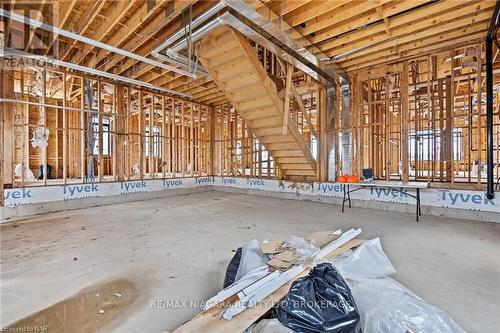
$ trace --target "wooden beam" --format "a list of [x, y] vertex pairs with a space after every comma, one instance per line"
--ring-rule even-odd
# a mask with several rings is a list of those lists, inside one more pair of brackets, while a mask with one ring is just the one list
[[[331, 47], [333, 42], [326, 43], [320, 47], [324, 52], [331, 56], [337, 55], [361, 48], [363, 49], [355, 54], [359, 56], [363, 54], [370, 53], [389, 47], [391, 47], [434, 35], [440, 32], [456, 29], [483, 21], [487, 21], [491, 19], [491, 4], [487, 2], [480, 11], [476, 12], [472, 15], [468, 15], [456, 18], [456, 12], [454, 19], [450, 21], [450, 17], [434, 20], [430, 19], [421, 21], [415, 24], [410, 23], [400, 27], [392, 29], [392, 38], [389, 40], [385, 34], [378, 34], [368, 38], [364, 38], [345, 44], [335, 47]], [[432, 25], [433, 29], [425, 29]], [[415, 30], [416, 27], [421, 30]]]
[[[90, 115], [85, 112], [81, 112], [80, 115], [80, 171], [81, 183], [85, 182], [86, 166], [86, 155], [87, 157], [86, 150], [86, 120]], [[85, 78], [81, 77], [80, 94], [80, 105], [82, 109], [91, 109], [92, 107], [91, 105], [86, 108], [85, 105], [86, 102], [85, 97]]]
[[[329, 13], [350, 2], [349, 0], [343, 0], [339, 1], [313, 1], [302, 7], [298, 10], [287, 15], [285, 15], [285, 20], [290, 23], [290, 25], [294, 27], [306, 22], [317, 18], [319, 14]], [[292, 1], [286, 1], [289, 2], [294, 2]], [[279, 12], [276, 13], [279, 15]]]
[[282, 135], [286, 135], [288, 131], [288, 122], [290, 115], [290, 106], [291, 88], [293, 84], [292, 79], [293, 67], [290, 63], [286, 63], [286, 77], [285, 90], [284, 99], [283, 114]]
[[[366, 27], [366, 29], [370, 29], [372, 24], [380, 20], [380, 17], [373, 8], [372, 10], [364, 14], [349, 19], [330, 26], [329, 28], [321, 30], [310, 36], [310, 41], [316, 44], [349, 32], [357, 30], [362, 27]], [[416, 0], [412, 1], [398, 1], [385, 4], [381, 6], [384, 16], [389, 17], [411, 9], [412, 8], [429, 2], [429, 0]], [[395, 16], [391, 21], [396, 18]]]
[[409, 77], [408, 62], [404, 60], [401, 75], [401, 125], [401, 147], [402, 169], [402, 182], [408, 182], [409, 178], [408, 139], [409, 97]]
[[[477, 152], [476, 159], [478, 164], [477, 167], [477, 190], [481, 190], [481, 181], [482, 175], [481, 171], [482, 161], [482, 107], [482, 95], [481, 88], [482, 80], [481, 76], [482, 72], [482, 43], [478, 43], [476, 46], [477, 61], [476, 74], [477, 72], [476, 83], [477, 86], [476, 91], [477, 108], [476, 137]], [[450, 62], [453, 64], [453, 61]]]
[[143, 179], [144, 173], [144, 129], [145, 125], [144, 123], [145, 119], [143, 107], [144, 102], [143, 98], [143, 94], [142, 90], [139, 90], [139, 99], [138, 112], [139, 112], [138, 116], [139, 134], [138, 141], [139, 163], [139, 179]]
[[381, 62], [385, 62], [395, 56], [404, 57], [413, 55], [417, 55], [428, 50], [430, 51], [446, 47], [452, 47], [460, 43], [468, 38], [474, 38], [478, 35], [484, 35], [484, 31], [486, 31], [488, 27], [488, 21], [483, 21], [483, 22], [476, 24], [451, 30], [425, 38], [398, 45], [396, 50], [393, 46], [391, 46], [385, 49], [362, 55], [353, 54], [344, 58], [341, 63], [345, 68], [348, 68], [360, 64], [366, 65], [367, 63], [371, 63], [377, 60]]
[[[100, 23], [96, 28], [94, 32], [90, 36], [91, 38], [99, 41], [103, 41], [106, 36], [113, 30], [120, 21], [129, 11], [135, 4], [137, 2], [131, 1], [114, 1], [106, 11], [109, 14], [107, 18]], [[89, 53], [96, 49], [95, 47], [86, 44], [83, 48], [78, 50], [78, 51], [75, 55], [71, 57], [70, 62], [78, 64], [82, 62]], [[102, 3], [106, 3], [103, 0]]]
[[[76, 29], [78, 29], [78, 34], [84, 35], [91, 25], [107, 1], [94, 1], [92, 7], [93, 8], [87, 8], [89, 16], [84, 15], [76, 25]], [[78, 40], [73, 40], [66, 50], [65, 54], [63, 55], [62, 60], [66, 60], [71, 53], [72, 49], [76, 47], [78, 43]], [[72, 58], [69, 62], [76, 63]]]
[[327, 95], [327, 91], [326, 87], [321, 87], [318, 92], [317, 110], [319, 115], [319, 127], [318, 125], [319, 137], [315, 135], [318, 145], [318, 169], [319, 169], [317, 173], [319, 181], [328, 181], [328, 151], [329, 147], [328, 136], [328, 124]]
[[[485, 7], [485, 4], [472, 3], [472, 0], [457, 1], [451, 0], [445, 0], [417, 9], [408, 11], [407, 13], [395, 16], [388, 22], [373, 23], [364, 29], [357, 29], [344, 34], [326, 42], [322, 42], [318, 44], [321, 50], [335, 49], [335, 52], [341, 53], [337, 48], [355, 43], [357, 41], [363, 40], [367, 43], [374, 43], [371, 38], [378, 37], [382, 39], [387, 39], [387, 31], [389, 28], [392, 37], [392, 30], [397, 29], [396, 32], [405, 31], [410, 29], [414, 32], [424, 28], [432, 29], [436, 29], [438, 24], [448, 21], [453, 18], [458, 18], [469, 12], [474, 12]], [[401, 1], [396, 6], [400, 6], [404, 5], [406, 7], [398, 7], [398, 10], [404, 11], [412, 8], [416, 5], [427, 3], [424, 1]], [[391, 7], [385, 9], [379, 6], [377, 12], [381, 18], [387, 19], [390, 14], [394, 14]], [[376, 22], [377, 17], [373, 16], [373, 22]], [[315, 40], [319, 42], [318, 38], [314, 37]], [[381, 34], [386, 31], [386, 34]]]
[[[165, 2], [157, 2], [155, 6], [148, 11], [146, 3], [137, 10], [134, 13], [124, 24], [119, 30], [114, 33], [107, 43], [111, 45], [123, 48], [140, 55], [145, 56], [149, 55], [153, 48], [171, 34], [176, 27], [174, 24], [168, 24], [180, 14], [180, 12], [196, 1], [194, 0], [188, 0], [184, 1], [174, 1], [174, 13], [167, 13], [161, 10], [169, 3]], [[112, 73], [118, 74], [122, 73], [129, 68], [136, 65], [137, 61], [127, 58], [119, 68]], [[115, 55], [112, 59], [104, 65], [104, 70], [108, 71], [120, 62], [124, 60], [124, 56]], [[96, 57], [89, 63], [90, 65], [98, 63], [110, 54], [105, 50], [100, 50]], [[159, 35], [151, 34], [152, 26], [159, 31]], [[144, 66], [152, 69], [152, 65], [142, 64], [137, 64], [137, 67]], [[168, 25], [170, 29], [160, 29]], [[153, 36], [159, 39], [152, 39]]]
[[[1, 103], [0, 128], [0, 138], [2, 138], [2, 143], [0, 149], [0, 207], [4, 205], [4, 187], [12, 187], [14, 177], [13, 170], [14, 157], [12, 148], [14, 143], [13, 122], [14, 124], [14, 108], [12, 103]], [[14, 82], [12, 70], [7, 69], [5, 65], [5, 60], [0, 59], [0, 84], [0, 96], [4, 98], [14, 99]]]
[[[68, 112], [66, 109], [62, 109], [63, 119], [63, 163], [62, 167], [63, 175], [63, 181], [65, 185], [67, 181], [68, 167], [69, 148], [68, 141]], [[62, 102], [64, 107], [68, 106], [67, 95], [67, 77], [66, 73], [63, 73], [62, 81], [63, 87], [63, 98]]]
[[392, 0], [371, 0], [368, 7], [365, 2], [352, 2], [350, 1], [330, 12], [323, 14], [316, 13], [317, 15], [312, 19], [306, 22], [305, 23], [305, 28], [297, 30], [304, 35], [308, 35], [315, 32], [326, 28], [339, 22], [346, 21], [371, 9], [374, 7], [382, 5], [391, 1]]
[[103, 177], [104, 164], [103, 153], [104, 144], [103, 135], [103, 122], [104, 102], [104, 98], [102, 93], [103, 87], [101, 82], [97, 80], [97, 101], [98, 113], [97, 117], [98, 123], [98, 163], [97, 161], [98, 169], [98, 181], [102, 183]]
[[[126, 115], [125, 100], [124, 87], [120, 85], [117, 85], [115, 91], [116, 110], [115, 125], [116, 149], [111, 153], [116, 156], [116, 175], [118, 181], [124, 181], [125, 179], [126, 162], [124, 161], [129, 157], [125, 154], [125, 150], [127, 146], [127, 134], [126, 123], [128, 116], [126, 119], [127, 113]], [[130, 104], [130, 100], [128, 98], [126, 103]], [[130, 146], [130, 142], [128, 139], [128, 143]]]
[[[63, 28], [71, 14], [72, 11], [76, 4], [77, 4], [78, 0], [71, 0], [67, 1], [60, 1], [56, 2], [58, 15], [57, 17], [58, 21], [54, 24], [61, 28]], [[59, 55], [59, 49], [57, 41], [58, 41], [58, 34], [54, 33], [52, 36], [44, 54], [46, 57], [54, 46], [55, 43], [57, 47], [54, 53]]]
[[[32, 41], [35, 36], [36, 27], [30, 26], [29, 27], [28, 38], [24, 46], [24, 50], [27, 51], [30, 49]], [[35, 20], [42, 21], [43, 19], [43, 13], [44, 7], [47, 1], [48, 0], [43, 0], [39, 3], [39, 7], [34, 18]]]

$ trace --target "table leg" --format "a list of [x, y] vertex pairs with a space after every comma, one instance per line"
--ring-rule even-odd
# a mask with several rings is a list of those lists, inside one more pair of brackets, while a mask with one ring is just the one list
[[344, 212], [344, 207], [346, 199], [346, 185], [343, 185], [343, 197], [342, 208], [342, 212]]
[[349, 204], [349, 208], [351, 208], [351, 204], [350, 191], [350, 185], [347, 185], [347, 192]]
[[420, 189], [418, 189], [418, 193], [419, 207], [419, 216], [420, 216], [422, 215], [421, 210], [421, 202], [420, 193]]
[[420, 202], [420, 190], [418, 187], [416, 190], [416, 221], [419, 222], [419, 216], [421, 215]]

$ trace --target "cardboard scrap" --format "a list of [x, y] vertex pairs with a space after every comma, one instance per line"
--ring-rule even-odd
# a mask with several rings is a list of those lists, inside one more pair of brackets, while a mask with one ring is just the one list
[[282, 252], [286, 250], [283, 245], [286, 243], [283, 241], [271, 241], [269, 242], [265, 242], [261, 243], [260, 247], [261, 251], [265, 254], [274, 254]]
[[306, 240], [312, 243], [312, 244], [321, 248], [335, 240], [341, 236], [337, 234], [332, 233], [335, 231], [318, 231], [306, 237]]
[[267, 262], [268, 265], [276, 269], [282, 270], [286, 270], [287, 269], [294, 265], [297, 261], [298, 260], [298, 256], [295, 250], [287, 250], [285, 251], [280, 253], [274, 256], [271, 260]]
[[[298, 260], [298, 256], [295, 250], [291, 249], [285, 250], [285, 242], [281, 241], [273, 241], [275, 242], [262, 243], [261, 248], [262, 252], [269, 254], [273, 254], [278, 253], [270, 259], [267, 263], [268, 265], [276, 269], [281, 270], [286, 270], [293, 266]], [[340, 235], [332, 233], [335, 231], [327, 230], [325, 231], [319, 231], [312, 234], [305, 238], [305, 240], [321, 248], [328, 244], [337, 239]]]

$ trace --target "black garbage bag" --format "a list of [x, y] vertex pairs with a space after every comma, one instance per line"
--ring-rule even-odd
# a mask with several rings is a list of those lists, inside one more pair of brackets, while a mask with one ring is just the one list
[[[43, 165], [40, 165], [39, 168], [37, 179], [40, 180], [44, 178], [43, 173]], [[46, 167], [47, 173], [47, 179], [52, 179], [51, 174], [52, 169], [51, 165], [47, 165], [47, 169]]]
[[330, 263], [323, 263], [316, 266], [309, 274], [309, 275], [299, 279], [293, 283], [287, 295], [278, 304], [275, 308], [275, 312], [277, 317], [281, 323], [295, 332], [300, 333], [326, 332], [329, 333], [356, 333], [360, 331], [359, 324], [359, 314], [355, 303], [348, 286], [338, 271]]
[[240, 264], [242, 252], [242, 247], [238, 248], [235, 254], [231, 260], [226, 270], [225, 278], [223, 288], [224, 289], [229, 286], [235, 282], [235, 278]]

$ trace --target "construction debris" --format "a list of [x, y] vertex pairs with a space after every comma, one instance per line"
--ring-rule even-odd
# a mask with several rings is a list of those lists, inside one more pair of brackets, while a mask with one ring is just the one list
[[347, 284], [339, 272], [329, 263], [323, 263], [314, 267], [309, 274], [309, 275], [294, 282], [285, 298], [277, 304], [275, 312], [281, 323], [292, 330], [297, 333], [312, 333], [317, 332], [340, 333], [357, 333], [359, 330], [359, 314], [354, 300], [350, 290]]
[[459, 325], [443, 311], [428, 303], [395, 280], [389, 277], [396, 272], [394, 267], [382, 249], [380, 239], [377, 238], [366, 242], [346, 257], [333, 259], [332, 263], [345, 279], [349, 286], [359, 311], [362, 332], [379, 333], [403, 332], [422, 333], [426, 332], [445, 333], [466, 333]]
[[[274, 241], [260, 244], [255, 239], [242, 247], [242, 255], [238, 272], [246, 271], [242, 267], [252, 267], [264, 256], [269, 258], [272, 254], [263, 254], [262, 247], [265, 251], [277, 253], [274, 257], [247, 271], [241, 278], [209, 299], [205, 304], [204, 311], [188, 322], [174, 331], [178, 333], [185, 332], [243, 332], [269, 310], [273, 308], [288, 292], [291, 283], [302, 277], [307, 276], [315, 261], [330, 259], [352, 248], [361, 245], [363, 240], [353, 240], [362, 231], [352, 229], [343, 233], [339, 230], [315, 233], [299, 241], [299, 237], [291, 238], [287, 241]], [[313, 254], [309, 261], [304, 260], [305, 256]], [[248, 258], [252, 261], [251, 265], [245, 262]], [[315, 246], [322, 243], [323, 247]], [[326, 243], [325, 239], [332, 240]], [[293, 248], [292, 244], [298, 247]], [[276, 267], [272, 265], [276, 262]]]
[[285, 250], [284, 246], [285, 242], [283, 241], [264, 241], [260, 246], [261, 251], [265, 254], [276, 254], [281, 252]]
[[[371, 332], [375, 333], [410, 332], [460, 333], [464, 332], [447, 314], [426, 302], [388, 276], [397, 272], [383, 251], [379, 238], [368, 241], [356, 239], [361, 233], [362, 229], [351, 229], [343, 232], [339, 229], [335, 231], [318, 231], [304, 238], [291, 237], [286, 241], [280, 240], [260, 242], [252, 240], [237, 251], [242, 253], [238, 261], [233, 258], [230, 266], [238, 262], [238, 271], [245, 274], [204, 303], [204, 310], [188, 322], [176, 329], [173, 333], [202, 332], [242, 332], [249, 333], [286, 332], [311, 333], [315, 332], [348, 333]], [[267, 313], [271, 313], [271, 319], [258, 320]]]

